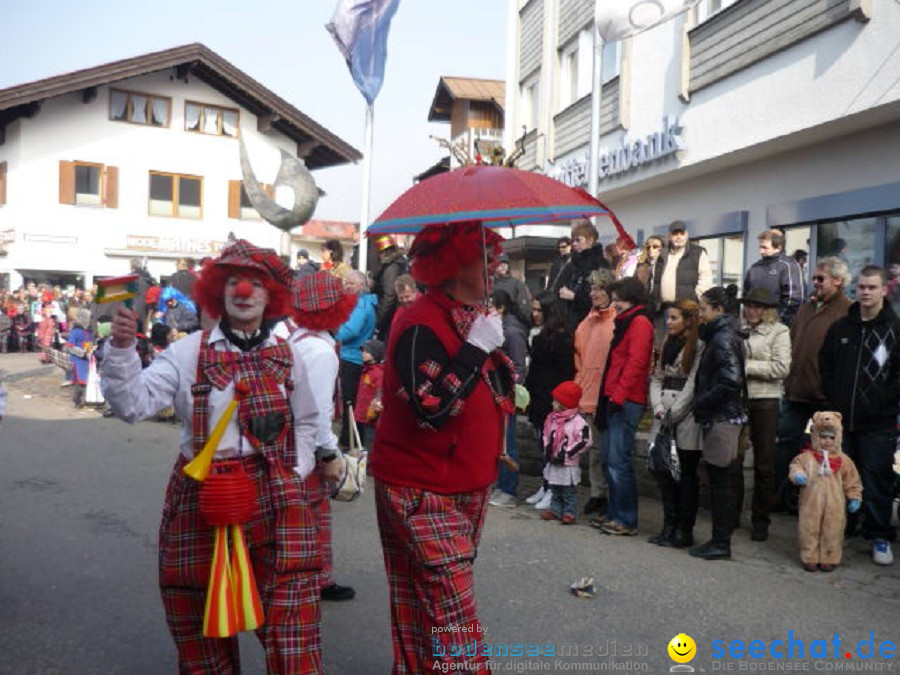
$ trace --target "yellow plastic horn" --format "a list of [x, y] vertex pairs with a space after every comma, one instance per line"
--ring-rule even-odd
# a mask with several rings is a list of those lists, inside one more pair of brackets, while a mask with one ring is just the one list
[[238, 405], [238, 399], [236, 396], [228, 405], [216, 424], [201, 452], [190, 462], [183, 467], [183, 472], [190, 477], [199, 482], [204, 481], [208, 474], [212, 460], [227, 426]]

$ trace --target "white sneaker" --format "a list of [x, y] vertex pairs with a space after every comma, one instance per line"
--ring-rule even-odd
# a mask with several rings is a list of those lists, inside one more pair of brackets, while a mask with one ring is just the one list
[[547, 510], [551, 508], [552, 494], [551, 490], [546, 490], [544, 495], [539, 501], [534, 504], [534, 508], [538, 510]]
[[888, 540], [878, 539], [874, 541], [872, 549], [872, 557], [873, 563], [880, 565], [891, 565], [893, 562], [893, 555], [890, 543]]
[[515, 497], [507, 493], [498, 490], [499, 494], [497, 496], [490, 499], [490, 504], [496, 506], [515, 506], [516, 502]]
[[544, 496], [547, 491], [542, 485], [536, 492], [525, 500], [527, 504], [533, 505], [540, 501]]

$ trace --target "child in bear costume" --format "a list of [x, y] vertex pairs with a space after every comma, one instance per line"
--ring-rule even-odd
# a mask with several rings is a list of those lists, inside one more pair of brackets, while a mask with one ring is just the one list
[[796, 485], [805, 487], [800, 493], [798, 531], [801, 562], [805, 571], [831, 572], [841, 561], [846, 518], [845, 509], [855, 513], [860, 508], [862, 491], [860, 476], [854, 462], [841, 452], [842, 428], [840, 412], [816, 412], [812, 417], [811, 447], [807, 447], [794, 458], [790, 466], [790, 479]]

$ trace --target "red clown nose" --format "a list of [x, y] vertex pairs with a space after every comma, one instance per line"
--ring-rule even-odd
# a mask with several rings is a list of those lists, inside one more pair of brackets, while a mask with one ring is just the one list
[[251, 296], [253, 292], [254, 288], [250, 281], [246, 280], [242, 280], [235, 286], [235, 290], [234, 292], [236, 297], [246, 298]]

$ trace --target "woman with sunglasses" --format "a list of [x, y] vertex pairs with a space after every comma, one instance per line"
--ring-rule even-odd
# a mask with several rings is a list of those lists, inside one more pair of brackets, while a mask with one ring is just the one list
[[656, 265], [660, 258], [664, 243], [661, 237], [653, 235], [645, 241], [638, 258], [635, 276], [645, 284], [650, 298], [653, 298], [654, 280], [656, 269]]

